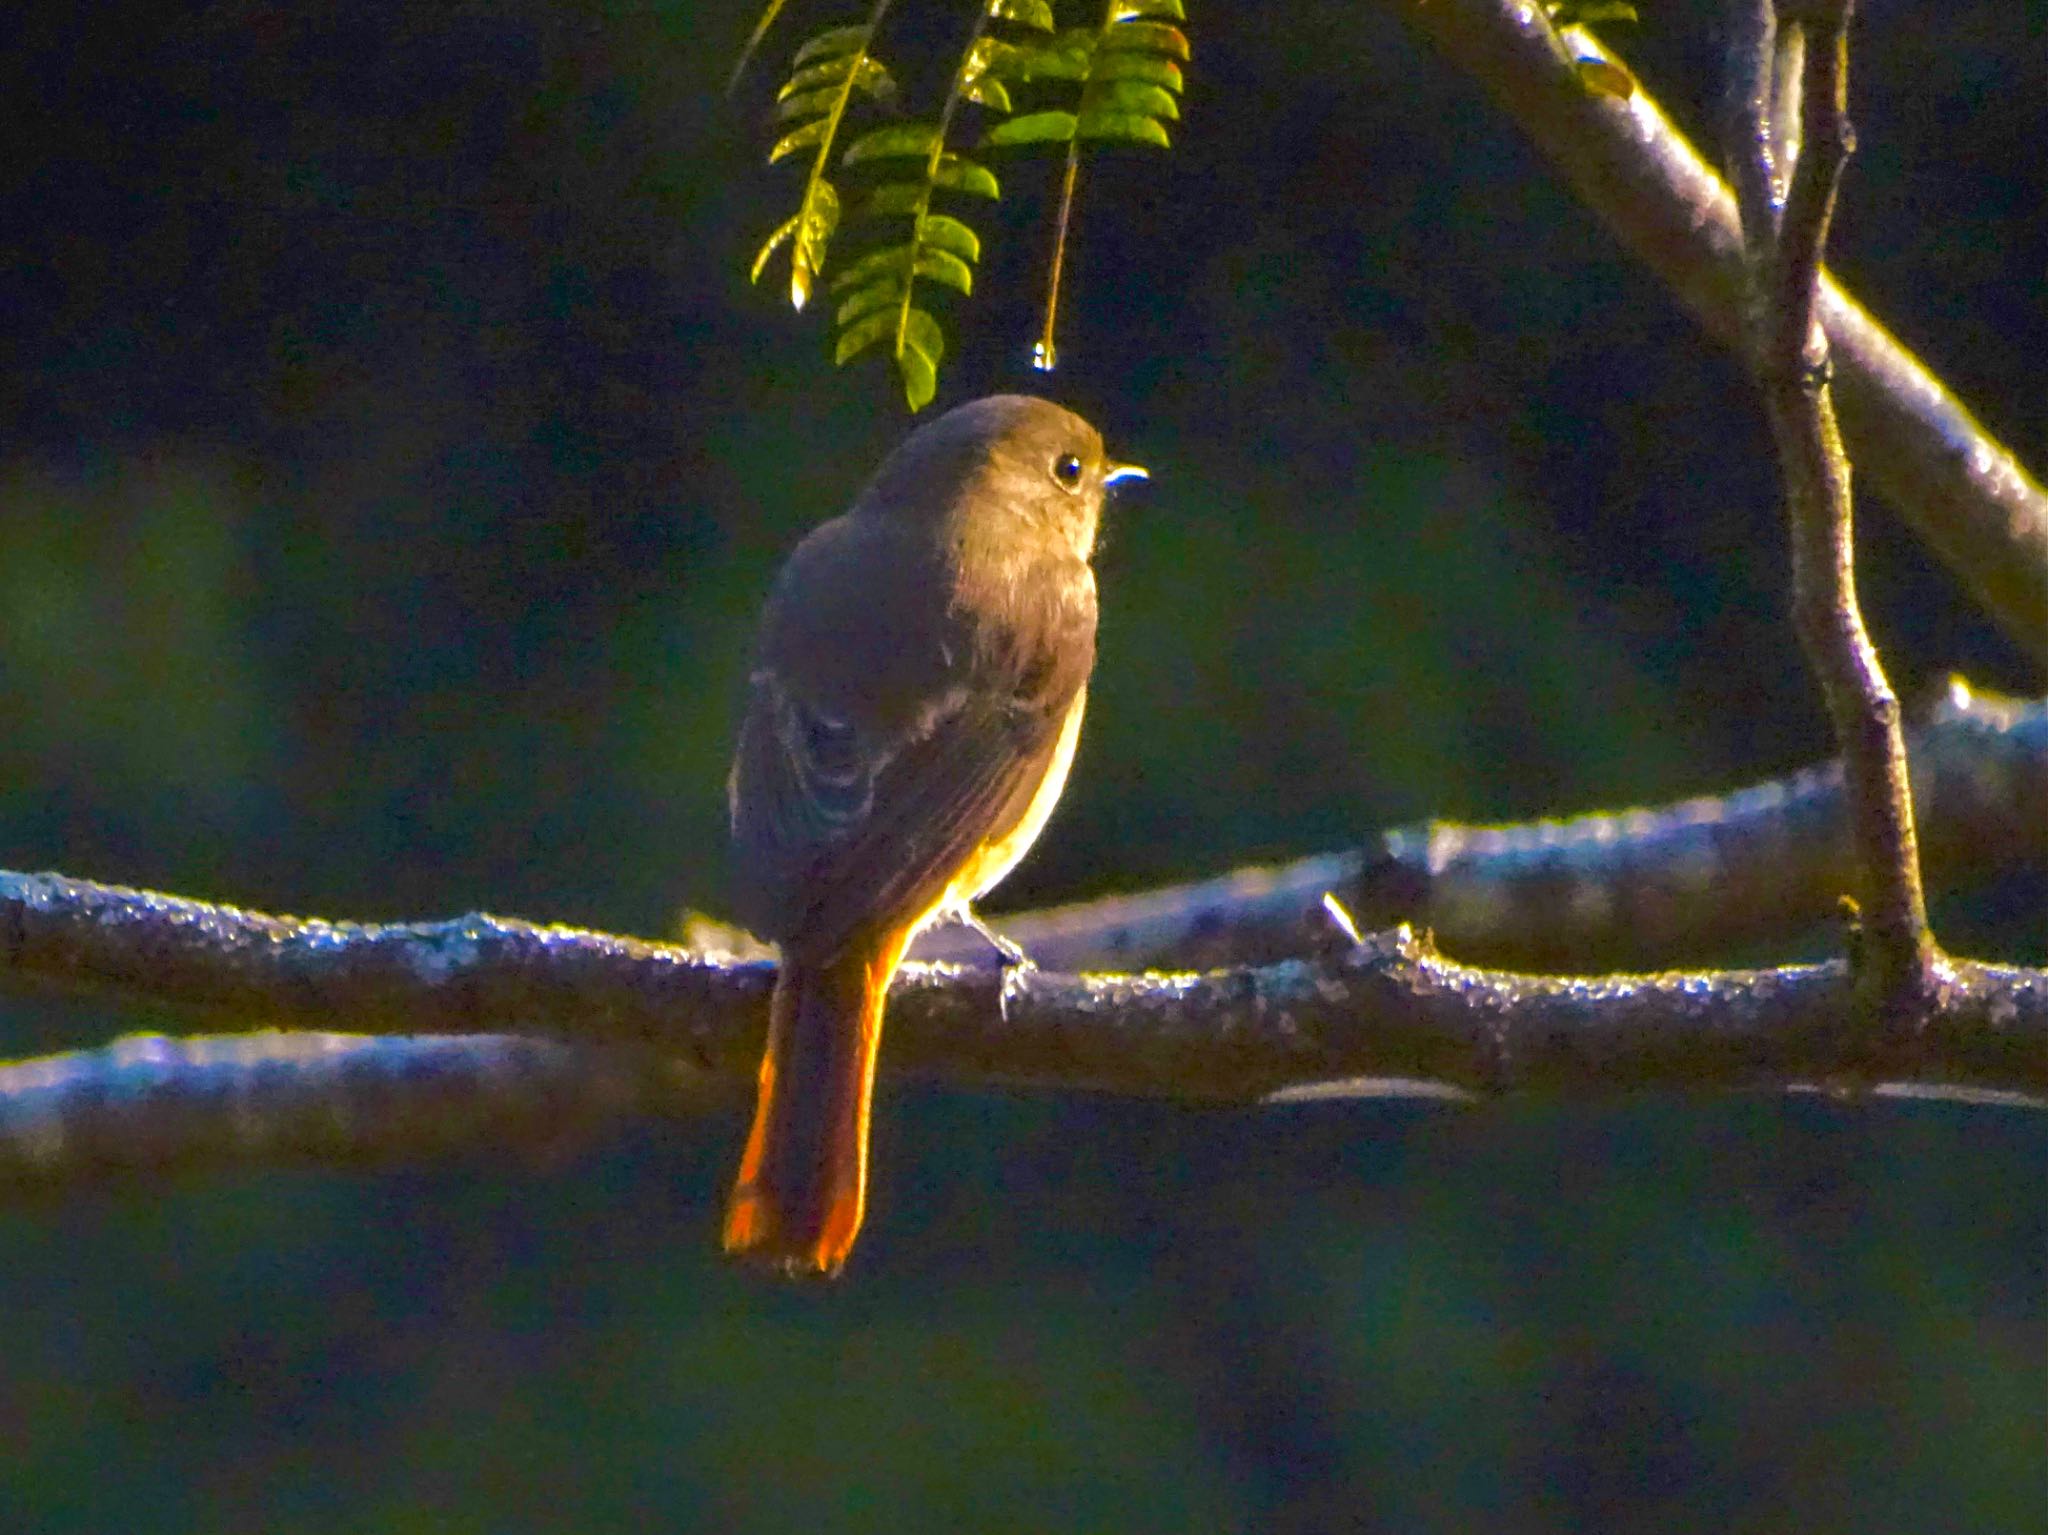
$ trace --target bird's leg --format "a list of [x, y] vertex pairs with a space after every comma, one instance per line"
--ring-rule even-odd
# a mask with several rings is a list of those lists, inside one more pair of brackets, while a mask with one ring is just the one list
[[1020, 946], [991, 927], [963, 901], [949, 913], [950, 920], [971, 930], [998, 953], [1004, 967], [1028, 971], [1036, 968], [1035, 963]]
[[1036, 964], [1020, 946], [992, 928], [976, 914], [966, 902], [962, 901], [947, 914], [949, 920], [972, 930], [998, 954], [1002, 971], [1002, 978], [999, 994], [999, 1015], [1007, 1024], [1009, 1006], [1014, 991], [1023, 978], [1037, 969]]

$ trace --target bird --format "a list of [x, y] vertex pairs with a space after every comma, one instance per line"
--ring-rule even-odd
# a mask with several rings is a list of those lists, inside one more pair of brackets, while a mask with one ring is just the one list
[[918, 427], [884, 462], [847, 512], [811, 530], [788, 558], [765, 601], [747, 677], [747, 697], [728, 782], [736, 916], [780, 951], [753, 1121], [723, 1223], [724, 1250], [792, 1276], [839, 1274], [863, 1222], [873, 1081], [888, 986], [916, 933], [940, 918], [968, 921], [1004, 951], [1006, 964], [1028, 960], [975, 919], [971, 904], [1010, 872], [1040, 834], [1066, 782], [1075, 753], [1096, 653], [1097, 589], [1091, 562], [1107, 492], [1147, 471], [1109, 458], [1097, 430], [1071, 411], [1035, 396], [997, 395], [965, 403]]

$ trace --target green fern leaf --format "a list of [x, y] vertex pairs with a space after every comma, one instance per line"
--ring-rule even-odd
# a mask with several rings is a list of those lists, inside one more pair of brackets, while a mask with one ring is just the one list
[[1183, 91], [1184, 81], [1180, 67], [1171, 60], [1146, 53], [1130, 51], [1114, 51], [1098, 55], [1090, 75], [1091, 82], [1130, 80], [1145, 82], [1175, 93]]
[[1634, 23], [1640, 21], [1634, 5], [1618, 0], [1563, 0], [1563, 3], [1550, 4], [1545, 8], [1556, 26], [1583, 26], [1616, 21]]
[[894, 353], [911, 411], [921, 410], [935, 396], [937, 365], [944, 355], [943, 334], [936, 320], [926, 311], [913, 306], [900, 314], [893, 306], [865, 314], [841, 332], [834, 349], [834, 363], [841, 366], [884, 340], [896, 337], [901, 321], [901, 344]]
[[840, 83], [854, 64], [859, 55], [843, 55], [795, 70], [779, 89], [776, 98], [778, 102], [798, 93], [808, 91], [824, 85]]
[[1064, 143], [1073, 140], [1077, 120], [1075, 114], [1062, 111], [1044, 111], [1011, 118], [991, 128], [981, 139], [982, 147], [996, 147], [1040, 143]]
[[985, 75], [963, 88], [963, 98], [986, 108], [1007, 114], [1012, 110], [1012, 101], [1006, 88], [1001, 81], [990, 75]]
[[818, 145], [824, 142], [832, 124], [831, 118], [827, 116], [816, 119], [779, 139], [768, 154], [768, 163], [772, 165], [801, 149]]
[[[975, 0], [976, 19], [941, 109], [931, 121], [891, 122], [846, 141], [835, 137], [853, 91], [881, 94], [895, 84], [866, 51], [889, 0], [876, 0], [868, 27], [837, 28], [804, 44], [778, 97], [778, 121], [790, 126], [777, 158], [815, 145], [814, 183], [831, 155], [842, 165], [882, 165], [853, 209], [863, 219], [904, 218], [909, 238], [869, 249], [828, 279], [835, 302], [834, 362], [844, 364], [886, 343], [913, 412], [933, 400], [946, 343], [939, 319], [924, 305], [920, 282], [970, 295], [983, 245], [968, 221], [934, 208], [936, 194], [996, 198], [1001, 185], [987, 166], [948, 147], [960, 103], [971, 102], [1001, 117], [982, 141], [995, 146], [1049, 144], [1068, 147], [1070, 189], [1076, 136], [1159, 143], [1166, 141], [1165, 123], [1177, 119], [1181, 74], [1173, 59], [1185, 55], [1185, 41], [1172, 24], [1182, 17], [1182, 0], [1112, 0], [1101, 27], [1058, 29], [1053, 0]], [[762, 260], [785, 242], [793, 242], [814, 278], [839, 214], [835, 194], [831, 208], [778, 230]], [[1019, 81], [1073, 81], [1075, 110], [1014, 112], [1014, 88]], [[922, 161], [918, 170], [895, 169], [891, 161]]]
[[1162, 87], [1136, 80], [1117, 80], [1098, 82], [1092, 80], [1083, 98], [1081, 137], [1088, 137], [1084, 122], [1092, 112], [1105, 111], [1134, 114], [1174, 121], [1179, 119], [1179, 106], [1174, 96]]
[[920, 183], [885, 183], [872, 189], [856, 211], [856, 217], [867, 218], [914, 216], [924, 201], [924, 189]]
[[818, 116], [829, 111], [839, 98], [841, 87], [835, 84], [794, 94], [779, 101], [774, 110], [773, 119], [777, 122], [795, 121]]
[[989, 59], [989, 70], [1011, 80], [1029, 82], [1054, 79], [1080, 81], [1087, 78], [1097, 36], [1092, 29], [1067, 29], [1045, 43], [999, 44]]
[[882, 308], [895, 308], [901, 296], [901, 283], [892, 277], [884, 279], [854, 292], [841, 302], [835, 315], [835, 324], [843, 330], [857, 320]]
[[791, 306], [800, 311], [807, 303], [817, 277], [823, 267], [828, 246], [840, 220], [840, 202], [834, 185], [822, 178], [812, 184], [798, 213], [776, 228], [760, 248], [750, 271], [750, 281], [757, 282], [771, 257], [785, 242], [791, 243]]
[[811, 182], [799, 215], [799, 224], [792, 240], [791, 302], [794, 309], [801, 311], [807, 302], [817, 277], [822, 273], [830, 240], [838, 226], [841, 210], [840, 200], [833, 184], [820, 177]]
[[935, 396], [937, 366], [943, 354], [943, 335], [937, 323], [926, 311], [912, 308], [905, 315], [901, 346], [897, 349], [896, 360], [904, 384], [907, 403], [913, 412], [920, 410]]
[[850, 164], [885, 158], [924, 157], [931, 153], [938, 139], [938, 129], [932, 125], [920, 123], [890, 125], [869, 131], [846, 148], [841, 163]]
[[971, 294], [973, 282], [972, 268], [958, 256], [949, 251], [925, 246], [917, 253], [913, 269], [915, 276], [931, 279], [953, 288], [964, 295]]
[[934, 177], [935, 185], [960, 193], [995, 199], [1000, 198], [1000, 187], [996, 177], [979, 163], [963, 156], [949, 152], [944, 155]]
[[757, 283], [767, 264], [777, 250], [794, 235], [801, 221], [801, 213], [792, 216], [776, 228], [760, 247], [750, 269], [750, 282]]
[[978, 262], [981, 254], [980, 240], [971, 228], [959, 219], [943, 214], [927, 214], [919, 221], [918, 236], [923, 245], [950, 252], [967, 262]]
[[1088, 28], [1077, 28], [1058, 34], [1046, 56], [1034, 62], [1031, 79], [1043, 78], [1079, 80], [1086, 78], [1087, 71], [1096, 52], [1097, 35]]
[[1139, 20], [1119, 21], [1103, 30], [1099, 47], [1109, 51], [1140, 50], [1184, 60], [1189, 59], [1189, 46], [1186, 36], [1178, 28], [1161, 23]]
[[903, 244], [870, 252], [839, 273], [832, 281], [830, 287], [835, 294], [849, 291], [887, 275], [899, 276], [909, 266], [911, 245]]
[[835, 345], [834, 362], [836, 366], [842, 366], [865, 350], [895, 333], [897, 317], [895, 305], [892, 301], [886, 308], [870, 313], [842, 330]]
[[793, 66], [799, 68], [813, 61], [857, 52], [863, 48], [869, 39], [871, 28], [865, 25], [851, 25], [829, 29], [814, 36], [799, 48], [793, 59]]
[[1055, 21], [1049, 0], [992, 0], [987, 11], [991, 19], [1009, 22], [1048, 33], [1055, 29]]
[[904, 347], [917, 350], [935, 365], [944, 357], [943, 332], [935, 318], [924, 310], [912, 307], [904, 317]]
[[1156, 118], [1138, 113], [1090, 109], [1080, 113], [1076, 133], [1078, 138], [1085, 140], [1111, 140], [1146, 144], [1164, 148], [1170, 146], [1169, 134]]
[[1014, 43], [997, 38], [984, 36], [976, 42], [967, 75], [975, 79], [989, 75], [1010, 80], [1022, 80], [1025, 64], [1036, 45]]
[[898, 92], [897, 84], [892, 74], [881, 62], [869, 56], [864, 56], [855, 81], [856, 88], [866, 92], [873, 100], [885, 104], [893, 102]]
[[796, 70], [778, 91], [777, 101], [782, 102], [793, 96], [842, 83], [851, 70], [855, 75], [854, 86], [879, 101], [889, 100], [896, 95], [896, 82], [885, 66], [873, 58], [858, 53], [839, 56]]
[[925, 355], [907, 346], [897, 359], [898, 369], [903, 381], [908, 408], [914, 413], [921, 410], [936, 396], [936, 365]]

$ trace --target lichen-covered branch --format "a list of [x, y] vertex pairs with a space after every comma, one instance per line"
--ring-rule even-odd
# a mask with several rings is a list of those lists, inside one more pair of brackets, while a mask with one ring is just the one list
[[733, 963], [671, 946], [478, 914], [417, 924], [365, 924], [287, 917], [46, 874], [0, 873], [0, 988], [43, 986], [173, 1010], [217, 1028], [340, 1032], [352, 1034], [519, 1034], [610, 1046], [645, 1047], [710, 1073], [749, 1071], [758, 1057], [758, 1029], [773, 980], [772, 963]]
[[[1317, 903], [1330, 891], [1368, 928], [1408, 921], [1433, 933], [1444, 951], [1472, 963], [1539, 971], [1603, 971], [1702, 963], [1737, 946], [1790, 939], [1833, 917], [1855, 878], [1840, 766], [1832, 763], [1725, 794], [1651, 808], [1501, 826], [1432, 823], [1389, 831], [1367, 848], [1325, 853], [1284, 865], [1243, 869], [1211, 880], [995, 919], [1002, 930], [1048, 968], [1064, 971], [1255, 964], [1305, 952]], [[2023, 702], [1976, 694], [1959, 680], [1907, 739], [1926, 876], [1935, 889], [1958, 889], [2001, 868], [2048, 859], [2048, 701]], [[917, 956], [975, 964], [993, 962], [987, 946], [971, 934], [940, 927], [921, 938]], [[740, 941], [708, 924], [697, 925], [692, 941], [732, 948]]]
[[[1539, 5], [1512, 0], [1399, 0], [1399, 13], [1456, 65], [1476, 79], [1550, 160], [1562, 179], [1685, 304], [1708, 332], [1729, 346], [1742, 346], [1745, 291], [1743, 235], [1730, 192], [1639, 84], [1626, 100], [1587, 90], [1574, 66], [1573, 55], [1612, 62], [1588, 33], [1573, 31], [1565, 48]], [[1927, 368], [1831, 278], [1822, 276], [1819, 316], [1832, 345], [1837, 401], [1849, 451], [1856, 465], [1972, 590], [2018, 648], [2048, 668], [2048, 496], [2005, 446], [1985, 431]]]
[[[0, 987], [46, 986], [148, 1002], [224, 1028], [299, 1028], [323, 1034], [518, 1036], [448, 1049], [426, 1069], [423, 1040], [396, 1041], [382, 1058], [371, 1044], [323, 1040], [302, 1051], [260, 1041], [243, 1050], [149, 1042], [0, 1068], [0, 1167], [13, 1182], [62, 1176], [270, 1144], [304, 1157], [346, 1116], [349, 1076], [404, 1096], [430, 1114], [435, 1072], [466, 1111], [486, 1116], [523, 1097], [474, 1080], [507, 1075], [586, 1106], [682, 1105], [720, 1078], [742, 1081], [758, 1056], [773, 968], [597, 933], [476, 916], [438, 923], [375, 926], [291, 919], [46, 875], [0, 874]], [[1843, 966], [1579, 979], [1520, 975], [1457, 965], [1403, 928], [1316, 957], [1200, 974], [1012, 975], [938, 966], [908, 966], [892, 993], [887, 1069], [957, 1079], [1240, 1103], [1332, 1079], [1406, 1079], [1482, 1093], [1541, 1091], [1572, 1093], [1925, 1082], [2037, 1094], [2048, 1091], [2048, 973], [1955, 962], [1921, 1028], [1850, 1029], [1850, 980]], [[519, 1054], [521, 1040], [558, 1041], [568, 1052]], [[611, 1084], [576, 1083], [586, 1053]], [[374, 1150], [375, 1136], [359, 1132], [341, 1154]], [[253, 1136], [221, 1122], [240, 1116], [263, 1121]]]
[[136, 1034], [99, 1047], [0, 1066], [0, 1185], [43, 1185], [124, 1172], [160, 1172], [230, 1163], [388, 1163], [482, 1148], [497, 1158], [558, 1156], [628, 1118], [675, 1111], [700, 1099], [701, 1078], [655, 1055], [572, 1045], [548, 1039], [491, 1035], [382, 1037], [318, 1032], [263, 1032], [191, 1038]]

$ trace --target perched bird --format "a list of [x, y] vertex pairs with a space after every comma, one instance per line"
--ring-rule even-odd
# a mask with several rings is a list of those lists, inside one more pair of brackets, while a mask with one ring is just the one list
[[870, 1101], [886, 991], [915, 933], [942, 916], [973, 920], [968, 905], [1008, 874], [1040, 833], [1070, 771], [1094, 660], [1098, 602], [1090, 561], [1107, 488], [1144, 470], [1109, 460], [1094, 427], [1046, 400], [1006, 394], [970, 402], [918, 428], [886, 461], [850, 511], [810, 532], [781, 570], [762, 615], [728, 790], [740, 920], [781, 947], [756, 1112], [724, 1226], [724, 1248], [792, 1273], [837, 1273], [862, 1222]]

